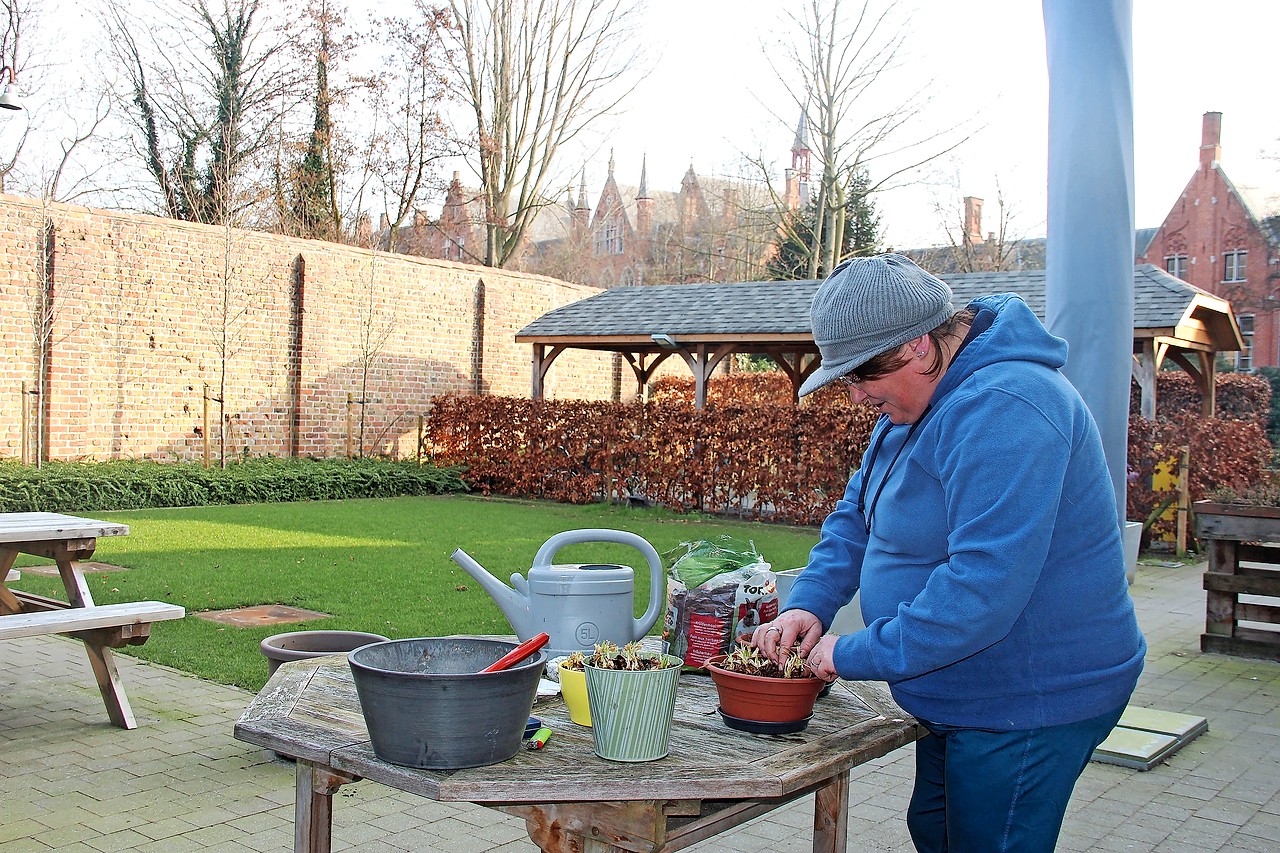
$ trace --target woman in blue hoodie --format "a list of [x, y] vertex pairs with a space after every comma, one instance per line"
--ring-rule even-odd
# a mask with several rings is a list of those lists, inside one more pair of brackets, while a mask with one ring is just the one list
[[[897, 702], [930, 731], [917, 745], [916, 781], [906, 821], [919, 851], [1053, 851], [1072, 789], [1094, 750], [1116, 724], [1137, 682], [1146, 651], [1126, 585], [1120, 524], [1098, 429], [1081, 397], [1061, 372], [1068, 345], [1050, 334], [1016, 294], [984, 297], [955, 313], [949, 287], [902, 256], [886, 255], [845, 261], [821, 285], [812, 302], [812, 329], [823, 360], [799, 391], [802, 396], [835, 381], [845, 384], [854, 403], [870, 403], [882, 412], [866, 452], [776, 620], [755, 630], [753, 642], [775, 660], [797, 644], [819, 677], [887, 681]], [[865, 629], [846, 636], [823, 635], [834, 614], [860, 590]]]

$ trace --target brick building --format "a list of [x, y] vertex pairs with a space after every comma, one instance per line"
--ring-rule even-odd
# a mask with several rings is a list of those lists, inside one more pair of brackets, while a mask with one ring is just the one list
[[[589, 200], [585, 171], [575, 194], [571, 188], [562, 203], [550, 203], [541, 211], [515, 268], [599, 288], [644, 284], [743, 281], [761, 279], [775, 236], [775, 204], [763, 190], [745, 183], [699, 177], [691, 163], [675, 191], [650, 191], [645, 161], [640, 164], [638, 186], [619, 184], [611, 155], [606, 177], [593, 205]], [[438, 220], [416, 212], [411, 223], [397, 230], [395, 252], [470, 263], [483, 262], [483, 203], [475, 191], [464, 188], [455, 171]], [[791, 149], [791, 168], [786, 170], [781, 203], [792, 209], [809, 203], [812, 164], [805, 121], [802, 117]], [[384, 215], [376, 244], [387, 249], [389, 228]]]
[[1280, 236], [1277, 232], [1278, 216], [1268, 215], [1267, 202], [1257, 191], [1233, 184], [1222, 167], [1222, 113], [1209, 111], [1203, 116], [1198, 168], [1160, 226], [1153, 231], [1139, 232], [1136, 250], [1137, 260], [1155, 265], [1184, 280], [1231, 302], [1246, 348], [1235, 356], [1239, 369], [1280, 366]]

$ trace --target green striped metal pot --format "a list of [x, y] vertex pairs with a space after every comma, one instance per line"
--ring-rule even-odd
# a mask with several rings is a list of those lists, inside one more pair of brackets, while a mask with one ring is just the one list
[[665, 666], [661, 669], [632, 671], [603, 669], [587, 665], [585, 669], [595, 751], [599, 757], [612, 761], [633, 762], [651, 761], [665, 757], [669, 750], [669, 739], [682, 660], [677, 657], [662, 655]]

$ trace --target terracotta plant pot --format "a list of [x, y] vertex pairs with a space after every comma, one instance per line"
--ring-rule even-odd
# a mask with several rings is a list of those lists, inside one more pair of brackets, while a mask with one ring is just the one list
[[816, 677], [794, 678], [765, 677], [733, 672], [720, 666], [725, 656], [719, 655], [708, 659], [705, 666], [717, 688], [720, 704], [720, 713], [729, 727], [753, 732], [777, 734], [803, 730], [812, 714], [815, 702], [826, 683]]

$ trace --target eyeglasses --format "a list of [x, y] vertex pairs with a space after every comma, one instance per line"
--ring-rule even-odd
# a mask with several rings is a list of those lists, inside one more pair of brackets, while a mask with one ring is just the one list
[[832, 381], [847, 389], [852, 388], [861, 390], [866, 383], [883, 378], [902, 369], [910, 360], [901, 356], [904, 344], [876, 356]]

